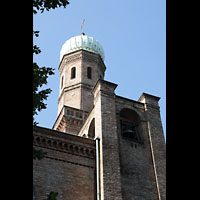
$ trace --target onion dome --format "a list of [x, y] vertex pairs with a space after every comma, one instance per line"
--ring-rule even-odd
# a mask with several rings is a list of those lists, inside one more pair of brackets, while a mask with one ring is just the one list
[[104, 52], [103, 48], [99, 42], [92, 37], [88, 36], [83, 33], [82, 34], [71, 38], [64, 43], [61, 49], [60, 54], [60, 61], [61, 61], [64, 55], [81, 49], [98, 54], [99, 54], [104, 62], [104, 58], [105, 60]]

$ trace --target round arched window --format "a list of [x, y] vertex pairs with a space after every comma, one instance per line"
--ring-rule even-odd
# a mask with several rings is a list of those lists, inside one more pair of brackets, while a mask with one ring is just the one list
[[122, 109], [120, 113], [120, 118], [121, 134], [123, 138], [133, 140], [136, 142], [140, 142], [140, 138], [138, 130], [138, 127], [137, 129], [140, 120], [138, 114], [134, 111], [130, 109], [124, 108], [126, 109]]
[[77, 78], [76, 77], [76, 67], [73, 67], [71, 70], [71, 79]]

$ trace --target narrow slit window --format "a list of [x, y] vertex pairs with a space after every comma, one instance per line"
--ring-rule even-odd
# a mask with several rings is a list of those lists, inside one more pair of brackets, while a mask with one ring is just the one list
[[76, 68], [74, 66], [71, 70], [71, 79], [77, 78], [76, 77]]
[[89, 67], [87, 69], [87, 77], [88, 79], [92, 79], [92, 69], [93, 68]]
[[62, 76], [61, 83], [61, 90], [63, 87], [63, 82], [64, 76]]

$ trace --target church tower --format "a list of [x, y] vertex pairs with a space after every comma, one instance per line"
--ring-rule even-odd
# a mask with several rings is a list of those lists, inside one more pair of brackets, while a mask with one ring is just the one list
[[[71, 131], [75, 134], [77, 134], [84, 120], [92, 109], [94, 105], [94, 98], [92, 92], [93, 87], [99, 79], [104, 79], [104, 75], [106, 68], [104, 64], [104, 51], [100, 43], [92, 37], [85, 35], [83, 32], [82, 34], [71, 38], [64, 43], [61, 49], [60, 54], [60, 64], [58, 68], [60, 73], [60, 84], [59, 88], [58, 109], [58, 117], [53, 127], [53, 129], [59, 130], [64, 132]], [[69, 117], [68, 124], [66, 119], [67, 114]], [[71, 117], [75, 119], [73, 121]]]
[[89, 37], [83, 33], [80, 35], [72, 38], [66, 41], [62, 47], [60, 54], [60, 59], [61, 61], [59, 66], [60, 78], [60, 85], [58, 105], [58, 115], [64, 105], [69, 106], [86, 111], [90, 112], [93, 106], [93, 97], [91, 91], [95, 84], [99, 78], [104, 79], [104, 73], [106, 68], [104, 64], [104, 52], [102, 47], [99, 42], [92, 37]]
[[[137, 101], [119, 96], [115, 94], [117, 84], [104, 80], [104, 75], [106, 68], [104, 61], [104, 51], [100, 43], [92, 37], [83, 34], [71, 38], [64, 43], [60, 52], [60, 63], [58, 68], [60, 73], [60, 80], [58, 104], [58, 115], [56, 121], [53, 126], [53, 129], [71, 135], [77, 135], [78, 137], [96, 145], [95, 168], [96, 171], [91, 185], [94, 185], [94, 178], [95, 176], [96, 190], [91, 189], [94, 194], [94, 199], [101, 200], [115, 199], [116, 200], [132, 200], [136, 199], [145, 200], [166, 200], [165, 143], [161, 120], [160, 116], [159, 97], [145, 93], [143, 93]], [[81, 153], [81, 146], [72, 151], [75, 153]], [[72, 150], [74, 145], [71, 145]]]
[[34, 198], [43, 200], [50, 191], [55, 191], [59, 193], [58, 199], [67, 200], [75, 199], [82, 200], [151, 200], [166, 200], [166, 148], [161, 119], [159, 103], [160, 97], [145, 93], [142, 93], [138, 100], [134, 100], [119, 96], [115, 92], [117, 84], [104, 80], [104, 75], [106, 68], [104, 61], [104, 51], [100, 43], [92, 37], [83, 34], [71, 38], [64, 43], [60, 52], [60, 63], [58, 68], [60, 73], [58, 107], [58, 113], [57, 118], [53, 126], [53, 130], [35, 126], [33, 131], [34, 141], [34, 148], [41, 149], [48, 153], [42, 161], [34, 160]]

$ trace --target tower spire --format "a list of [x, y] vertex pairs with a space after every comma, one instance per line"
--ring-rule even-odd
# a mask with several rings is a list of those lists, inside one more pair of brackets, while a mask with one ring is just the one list
[[85, 19], [82, 20], [81, 29], [82, 33], [80, 34], [85, 35], [85, 33], [83, 31]]

